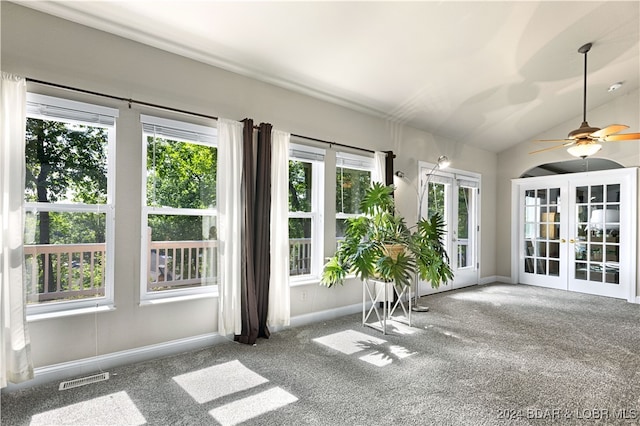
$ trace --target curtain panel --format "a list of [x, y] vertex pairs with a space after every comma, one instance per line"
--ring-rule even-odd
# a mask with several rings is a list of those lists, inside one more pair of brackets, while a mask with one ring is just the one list
[[252, 120], [246, 118], [244, 129], [243, 193], [244, 201], [244, 225], [242, 237], [243, 245], [243, 279], [241, 288], [242, 298], [242, 333], [235, 336], [235, 340], [247, 344], [255, 344], [258, 337], [268, 338], [270, 334], [267, 324], [270, 270], [270, 249], [271, 169], [271, 124], [261, 123], [258, 127], [256, 137]]
[[219, 235], [221, 243], [219, 296], [218, 301], [218, 328], [221, 335], [236, 335], [242, 332], [241, 313], [241, 282], [242, 278], [241, 257], [241, 241], [238, 237], [241, 233], [243, 218], [243, 210], [241, 192], [243, 153], [243, 124], [239, 122], [225, 119], [218, 119], [218, 135], [219, 141], [218, 156], [218, 174], [225, 177], [225, 185], [221, 187], [218, 200], [220, 221], [219, 226]]
[[242, 214], [243, 222], [241, 236], [242, 275], [241, 286], [241, 332], [236, 334], [235, 340], [241, 343], [254, 344], [258, 334], [258, 318], [256, 296], [256, 288], [254, 270], [254, 231], [255, 213], [253, 209], [255, 189], [255, 180], [253, 130], [253, 120], [245, 118], [243, 133], [243, 156], [241, 193], [242, 199]]
[[32, 379], [34, 375], [30, 346], [30, 339], [26, 319], [26, 291], [23, 270], [24, 259], [23, 238], [24, 216], [23, 208], [25, 177], [26, 92], [26, 82], [24, 78], [3, 72], [0, 82], [0, 185], [2, 192], [0, 199], [0, 216], [1, 220], [0, 247], [0, 387], [6, 387], [8, 383], [19, 383]]
[[268, 316], [267, 321], [270, 327], [281, 328], [290, 324], [290, 298], [289, 275], [289, 239], [288, 216], [289, 154], [290, 134], [285, 132], [274, 129], [272, 133], [271, 144], [272, 153], [271, 158], [271, 212], [270, 227], [271, 231], [270, 250], [271, 254], [270, 265], [270, 274], [268, 305]]
[[374, 154], [374, 168], [371, 179], [372, 183], [377, 182], [381, 183], [386, 186], [386, 167], [387, 155], [385, 152], [375, 151]]

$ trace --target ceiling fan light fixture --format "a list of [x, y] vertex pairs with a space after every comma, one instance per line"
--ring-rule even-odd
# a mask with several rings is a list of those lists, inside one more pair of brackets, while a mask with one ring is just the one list
[[570, 155], [581, 158], [585, 158], [595, 154], [602, 148], [602, 145], [597, 143], [588, 143], [584, 144], [579, 144], [571, 146], [566, 150]]

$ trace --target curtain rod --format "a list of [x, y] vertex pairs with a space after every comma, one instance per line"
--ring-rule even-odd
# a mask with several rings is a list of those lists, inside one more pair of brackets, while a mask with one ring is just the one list
[[121, 101], [128, 103], [130, 109], [132, 104], [136, 104], [159, 109], [205, 118], [209, 119], [218, 120], [218, 117], [181, 109], [166, 106], [138, 100], [130, 98], [126, 98], [107, 94], [69, 86], [35, 79], [30, 78], [26, 78], [26, 81], [39, 84], [82, 93], [98, 96], [110, 99]]
[[292, 133], [291, 136], [305, 139], [318, 142], [327, 144], [331, 146], [337, 146], [352, 149], [366, 152], [371, 153], [375, 153], [375, 151], [364, 148], [357, 147], [339, 143], [320, 139]]
[[[74, 87], [26, 77], [26, 81], [29, 82], [49, 86], [61, 89], [97, 96], [128, 103], [130, 108], [132, 104], [136, 104], [159, 109], [210, 119], [218, 120], [218, 117], [181, 109], [166, 106], [138, 100], [130, 98], [121, 97]], [[365, 148], [356, 147], [339, 143], [297, 134], [291, 134], [292, 136], [318, 142], [327, 144], [331, 146], [336, 146], [372, 153], [376, 152]]]

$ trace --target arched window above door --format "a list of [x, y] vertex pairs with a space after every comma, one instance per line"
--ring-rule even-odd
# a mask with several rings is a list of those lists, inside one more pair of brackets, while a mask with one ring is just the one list
[[585, 159], [577, 159], [551, 163], [542, 164], [532, 168], [523, 173], [519, 178], [524, 178], [571, 173], [577, 173], [591, 171], [597, 171], [623, 168], [624, 166], [614, 161], [601, 158], [589, 158]]

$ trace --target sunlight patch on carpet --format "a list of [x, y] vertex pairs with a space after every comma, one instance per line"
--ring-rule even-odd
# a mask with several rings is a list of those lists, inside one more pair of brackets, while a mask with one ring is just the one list
[[209, 414], [217, 421], [224, 426], [232, 426], [285, 406], [297, 401], [299, 399], [279, 387], [276, 387], [251, 396], [237, 400], [209, 411]]
[[100, 397], [41, 413], [33, 416], [30, 423], [31, 426], [48, 425], [81, 425], [85, 426], [96, 425], [141, 425], [146, 424], [146, 420], [125, 391], [119, 392]]
[[250, 370], [237, 360], [236, 360], [177, 376], [173, 378], [194, 400], [201, 404], [229, 395], [255, 387], [268, 381], [269, 380]]
[[352, 330], [347, 330], [340, 332], [314, 339], [312, 340], [348, 355], [356, 353], [368, 348], [372, 345], [378, 345], [386, 343], [386, 340], [376, 338], [366, 334]]
[[387, 326], [390, 330], [388, 332], [392, 334], [407, 335], [415, 334], [419, 329], [410, 326], [402, 322], [398, 321], [392, 319], [387, 321]]
[[418, 352], [411, 352], [407, 349], [398, 345], [393, 345], [391, 346], [381, 346], [379, 350], [360, 357], [359, 359], [379, 367], [383, 367], [390, 364], [395, 360], [403, 359], [416, 354]]

